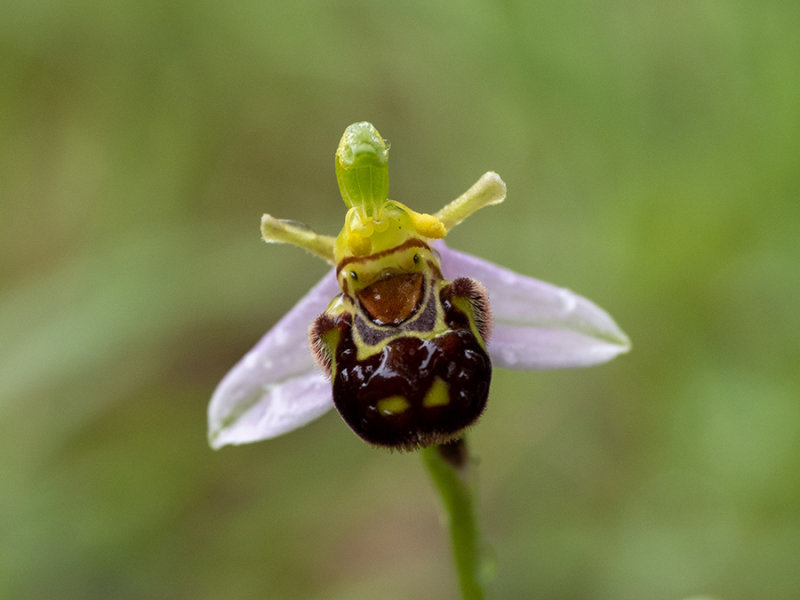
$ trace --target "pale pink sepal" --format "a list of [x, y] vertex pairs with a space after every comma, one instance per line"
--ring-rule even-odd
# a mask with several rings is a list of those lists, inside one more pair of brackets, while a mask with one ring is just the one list
[[449, 280], [459, 277], [471, 277], [481, 282], [488, 291], [494, 326], [487, 346], [494, 365], [511, 369], [532, 370], [556, 369], [589, 366], [605, 362], [630, 349], [630, 341], [626, 335], [606, 312], [590, 301], [569, 290], [522, 275], [479, 258], [449, 248], [440, 241], [435, 244], [441, 256], [444, 277]]
[[275, 437], [303, 425], [320, 416], [333, 406], [330, 382], [316, 365], [310, 352], [307, 336], [308, 329], [313, 320], [324, 311], [329, 303], [340, 292], [333, 269], [315, 286], [234, 366], [217, 387], [212, 397], [208, 411], [210, 445], [215, 449], [228, 444], [242, 444]]

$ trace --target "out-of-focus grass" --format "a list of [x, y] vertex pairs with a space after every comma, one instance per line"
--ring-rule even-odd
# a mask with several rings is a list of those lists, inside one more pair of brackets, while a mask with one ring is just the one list
[[364, 598], [453, 597], [455, 587], [444, 536], [437, 527], [434, 499], [416, 456], [379, 453], [359, 443], [334, 413], [280, 440], [213, 453], [205, 444], [205, 406], [224, 371], [324, 272], [324, 266], [295, 249], [262, 246], [257, 229], [261, 212], [302, 220], [335, 234], [343, 213], [333, 174], [333, 151], [345, 125], [368, 118], [392, 141], [392, 196], [426, 210], [435, 210], [490, 168], [499, 171], [510, 187], [507, 203], [477, 215], [452, 234], [450, 244], [569, 287], [597, 301], [614, 315], [635, 341], [633, 353], [599, 369], [556, 373], [496, 373], [490, 408], [472, 437], [480, 463], [481, 514], [497, 565], [496, 596], [517, 598], [798, 598], [800, 552], [800, 403], [797, 230], [800, 223], [800, 100], [798, 7], [780, 2], [588, 3], [305, 3], [274, 8], [267, 4], [84, 2], [11, 3], [0, 8], [0, 457], [0, 595], [21, 598]]

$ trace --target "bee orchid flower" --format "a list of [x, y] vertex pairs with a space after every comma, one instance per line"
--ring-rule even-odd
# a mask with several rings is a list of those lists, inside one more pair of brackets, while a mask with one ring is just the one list
[[339, 237], [322, 236], [296, 223], [263, 215], [262, 234], [265, 241], [294, 243], [330, 262], [334, 267], [231, 369], [214, 392], [208, 411], [210, 444], [213, 448], [273, 438], [309, 423], [335, 406], [350, 427], [369, 443], [402, 449], [425, 447], [455, 439], [481, 415], [487, 401], [492, 367], [531, 370], [583, 367], [603, 363], [630, 349], [629, 339], [608, 314], [592, 302], [564, 288], [542, 282], [448, 247], [442, 240], [447, 232], [481, 207], [504, 201], [507, 187], [495, 172], [486, 173], [473, 187], [434, 215], [422, 214], [388, 198], [387, 145], [370, 123], [356, 123], [347, 128], [336, 153], [336, 171], [342, 196], [349, 209]]

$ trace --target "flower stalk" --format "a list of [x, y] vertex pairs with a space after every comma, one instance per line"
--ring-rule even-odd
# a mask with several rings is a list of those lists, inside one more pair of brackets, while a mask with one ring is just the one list
[[473, 499], [471, 461], [466, 443], [463, 438], [445, 444], [426, 448], [420, 451], [421, 457], [439, 495], [443, 511], [443, 523], [449, 531], [453, 555], [463, 600], [482, 600], [486, 597], [484, 586], [485, 581], [480, 538]]

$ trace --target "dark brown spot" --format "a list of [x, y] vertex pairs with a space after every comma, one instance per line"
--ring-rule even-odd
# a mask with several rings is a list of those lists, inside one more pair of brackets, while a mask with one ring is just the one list
[[466, 444], [462, 438], [458, 437], [438, 446], [437, 449], [442, 458], [454, 468], [459, 469], [466, 467], [469, 455]]
[[357, 292], [357, 296], [361, 304], [373, 320], [379, 325], [397, 325], [415, 313], [421, 301], [423, 277], [421, 273], [409, 273], [395, 275], [378, 281]]

